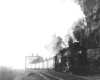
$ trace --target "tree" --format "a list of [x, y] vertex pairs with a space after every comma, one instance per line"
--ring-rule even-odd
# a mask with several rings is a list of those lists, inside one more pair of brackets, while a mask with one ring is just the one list
[[84, 19], [80, 19], [75, 25], [73, 29], [73, 34], [75, 39], [80, 42], [80, 45], [83, 46], [84, 45], [84, 41], [86, 41], [85, 38], [86, 38], [85, 31], [85, 23]]
[[[93, 51], [90, 53], [88, 53], [88, 57], [91, 56], [90, 59], [90, 64], [91, 62], [92, 66], [95, 66], [95, 69], [100, 66], [99, 62], [100, 58], [97, 57], [96, 60], [95, 57], [96, 55], [98, 56], [99, 54], [100, 56], [100, 52], [98, 55], [96, 54], [98, 53], [98, 51], [96, 51], [97, 47], [100, 47], [100, 0], [74, 0], [81, 6], [81, 10], [82, 9], [86, 19], [87, 26], [85, 28], [84, 26], [84, 31], [83, 32], [85, 33], [80, 32], [83, 34], [84, 34], [85, 39], [82, 40], [84, 40], [82, 44], [84, 44], [84, 46], [88, 48], [93, 48], [89, 50]], [[77, 33], [79, 32], [77, 31], [76, 31]], [[97, 49], [100, 50], [100, 48]], [[80, 41], [82, 42], [81, 39]]]
[[[83, 30], [84, 33], [83, 33], [80, 31], [83, 35], [84, 34], [84, 36], [81, 36], [81, 41], [83, 38], [82, 37], [86, 38], [85, 39], [84, 43], [85, 41], [84, 45], [88, 47], [100, 47], [100, 15], [99, 17], [100, 13], [100, 0], [75, 0], [81, 7], [83, 11], [83, 13], [84, 13], [86, 17], [86, 21], [87, 25], [88, 26], [84, 27], [84, 32]], [[78, 31], [80, 30], [78, 30], [77, 33], [80, 33]], [[74, 30], [75, 33], [73, 34], [77, 34], [76, 33]]]
[[68, 43], [69, 47], [73, 46], [73, 41], [72, 37], [69, 37]]

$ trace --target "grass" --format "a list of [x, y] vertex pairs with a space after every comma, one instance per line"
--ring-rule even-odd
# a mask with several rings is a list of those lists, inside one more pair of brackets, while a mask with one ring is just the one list
[[18, 70], [14, 70], [10, 68], [4, 67], [0, 67], [0, 80], [45, 80], [36, 73], [31, 71]]
[[14, 80], [17, 75], [17, 73], [10, 68], [4, 67], [0, 67], [0, 80]]

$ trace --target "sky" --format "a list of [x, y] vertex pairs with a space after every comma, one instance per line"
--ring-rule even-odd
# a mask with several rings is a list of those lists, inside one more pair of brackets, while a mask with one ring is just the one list
[[44, 57], [44, 58], [49, 57], [53, 55], [50, 51], [46, 50], [45, 49], [45, 45], [51, 44], [50, 43], [51, 40], [52, 42], [52, 36], [55, 34], [60, 37], [64, 38], [67, 33], [68, 29], [72, 26], [72, 24], [76, 21], [81, 17], [84, 17], [84, 15], [81, 10], [79, 6], [79, 5], [76, 4], [69, 0], [0, 0], [0, 66], [4, 66], [11, 67], [17, 69], [24, 69], [25, 67], [25, 56], [30, 56], [33, 52], [33, 55], [37, 55], [37, 54]]

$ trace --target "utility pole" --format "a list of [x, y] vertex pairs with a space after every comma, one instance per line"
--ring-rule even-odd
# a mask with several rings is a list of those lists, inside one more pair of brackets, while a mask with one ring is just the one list
[[[33, 57], [33, 52], [32, 54], [32, 59]], [[31, 65], [31, 70], [32, 68], [32, 63]]]
[[25, 71], [26, 69], [26, 55], [25, 57]]
[[44, 62], [43, 60], [42, 67], [44, 70]]
[[48, 58], [47, 60], [47, 70], [48, 68]]

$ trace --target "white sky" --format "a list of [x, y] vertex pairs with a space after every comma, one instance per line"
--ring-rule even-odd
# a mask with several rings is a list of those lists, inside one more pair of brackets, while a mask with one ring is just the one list
[[55, 34], [60, 36], [63, 37], [66, 33], [66, 32], [75, 20], [81, 16], [83, 16], [82, 12], [80, 12], [80, 10], [79, 6], [69, 1], [61, 0], [0, 0], [0, 66], [9, 66], [15, 68], [24, 68], [25, 60], [25, 56], [28, 56], [32, 54], [32, 52], [35, 56], [38, 52], [39, 55], [44, 55], [42, 56], [47, 57], [48, 55], [47, 51], [44, 52], [44, 45], [49, 43], [53, 34], [55, 33]]

